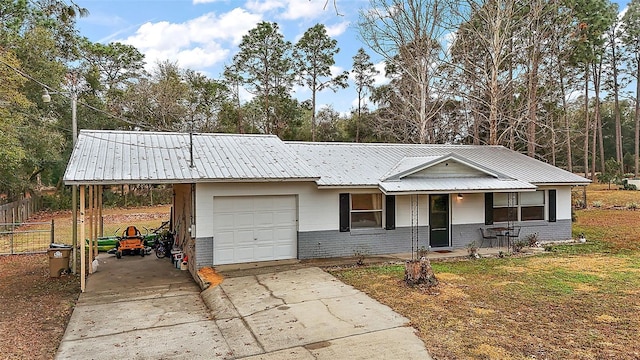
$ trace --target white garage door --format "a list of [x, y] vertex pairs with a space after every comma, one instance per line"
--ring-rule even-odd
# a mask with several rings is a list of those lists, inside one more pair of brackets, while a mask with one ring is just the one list
[[288, 259], [293, 259], [297, 257], [297, 208], [295, 196], [243, 196], [241, 197], [214, 197], [213, 202], [214, 254], [214, 265], [261, 261]]

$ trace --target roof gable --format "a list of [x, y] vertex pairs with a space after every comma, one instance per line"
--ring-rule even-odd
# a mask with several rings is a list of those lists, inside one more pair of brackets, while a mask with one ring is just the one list
[[388, 173], [380, 181], [396, 181], [405, 178], [451, 178], [490, 177], [502, 179], [512, 179], [501, 173], [476, 163], [459, 155], [451, 153], [446, 155], [438, 157], [434, 156], [428, 157], [422, 157], [404, 158]]
[[382, 179], [387, 182], [392, 177], [407, 176], [447, 159], [454, 159], [496, 179], [513, 179], [530, 184], [563, 184], [570, 185], [589, 184], [589, 180], [554, 166], [501, 146], [479, 145], [392, 144], [364, 143], [327, 143], [287, 142], [309, 165], [320, 173], [321, 177], [316, 183], [321, 187], [378, 187]]

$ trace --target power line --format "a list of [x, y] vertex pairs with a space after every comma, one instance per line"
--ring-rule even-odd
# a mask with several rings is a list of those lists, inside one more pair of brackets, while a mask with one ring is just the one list
[[[16, 72], [17, 73], [27, 79], [33, 81], [47, 90], [55, 93], [60, 94], [67, 98], [71, 100], [71, 96], [63, 91], [57, 90], [52, 87], [47, 85], [30, 75], [6, 62], [0, 58], [0, 62]], [[78, 103], [90, 109], [131, 125], [143, 128], [150, 128], [149, 124], [140, 124], [111, 113], [107, 111], [99, 109], [82, 101], [78, 101]]]

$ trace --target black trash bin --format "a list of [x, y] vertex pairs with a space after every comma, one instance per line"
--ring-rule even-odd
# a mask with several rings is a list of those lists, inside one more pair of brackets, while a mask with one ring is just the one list
[[69, 272], [70, 268], [70, 258], [72, 247], [68, 245], [58, 244], [54, 244], [52, 243], [47, 251], [49, 260], [50, 277], [60, 277], [63, 272]]

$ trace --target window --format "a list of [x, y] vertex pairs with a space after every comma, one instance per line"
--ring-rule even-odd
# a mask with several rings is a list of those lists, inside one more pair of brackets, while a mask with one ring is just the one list
[[545, 192], [542, 190], [532, 192], [514, 193], [495, 193], [493, 201], [493, 220], [496, 222], [519, 221], [544, 220], [545, 212]]
[[520, 210], [521, 216], [521, 221], [536, 220], [544, 220], [545, 200], [545, 196], [544, 191], [537, 191], [533, 192], [526, 192], [520, 194], [521, 206]]
[[495, 193], [494, 196], [493, 221], [498, 222], [517, 221], [517, 214], [518, 198], [517, 193]]
[[382, 216], [383, 212], [382, 203], [382, 194], [351, 194], [351, 206], [350, 210], [351, 220], [351, 229], [374, 228], [382, 228]]

